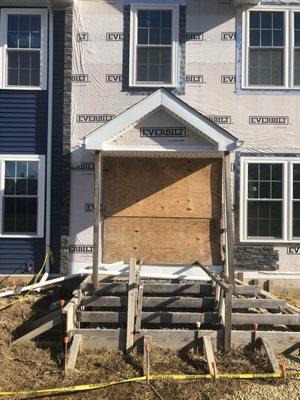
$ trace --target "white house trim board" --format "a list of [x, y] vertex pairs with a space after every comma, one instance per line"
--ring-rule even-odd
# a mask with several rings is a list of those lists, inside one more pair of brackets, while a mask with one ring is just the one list
[[[232, 135], [175, 96], [162, 89], [160, 89], [137, 103], [104, 125], [94, 131], [85, 137], [84, 142], [85, 148], [89, 150], [108, 150], [106, 142], [119, 133], [146, 117], [148, 114], [161, 107], [175, 115], [197, 132], [209, 142], [214, 144], [214, 151], [229, 151], [234, 150], [237, 146], [237, 139]], [[207, 151], [207, 148], [199, 149], [195, 151]], [[167, 147], [161, 150], [168, 151]]]

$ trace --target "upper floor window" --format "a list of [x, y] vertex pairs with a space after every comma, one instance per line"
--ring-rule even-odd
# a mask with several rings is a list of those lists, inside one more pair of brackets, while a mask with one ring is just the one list
[[44, 191], [45, 171], [44, 156], [0, 156], [0, 171], [1, 175], [0, 180], [0, 222], [0, 236], [12, 237], [26, 237], [30, 236], [39, 237], [43, 237], [44, 209]]
[[47, 85], [47, 11], [43, 10], [29, 9], [2, 9], [1, 14], [2, 30], [1, 28], [2, 61], [2, 88], [25, 89], [46, 89]]
[[249, 88], [267, 88], [278, 89], [293, 88], [300, 84], [300, 13], [295, 12], [288, 9], [282, 10], [270, 11], [264, 9], [260, 10], [245, 11], [244, 15], [244, 51], [243, 74], [243, 86]]
[[155, 87], [168, 86], [173, 87], [177, 85], [177, 72], [178, 74], [177, 61], [178, 29], [178, 5], [166, 6], [144, 6], [140, 4], [131, 6], [131, 26], [130, 49], [130, 86]]

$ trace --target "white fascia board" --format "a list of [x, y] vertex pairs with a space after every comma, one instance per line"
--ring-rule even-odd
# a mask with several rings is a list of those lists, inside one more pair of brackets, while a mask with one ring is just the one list
[[159, 90], [152, 94], [141, 101], [137, 103], [104, 125], [88, 135], [85, 139], [85, 148], [89, 150], [103, 150], [103, 143], [113, 136], [127, 128], [143, 117], [157, 108], [161, 106], [161, 91]]
[[85, 137], [85, 148], [89, 150], [104, 150], [105, 144], [107, 140], [131, 126], [156, 109], [163, 107], [180, 118], [201, 133], [201, 136], [205, 136], [208, 141], [214, 145], [214, 150], [223, 151], [227, 151], [232, 150], [237, 147], [237, 140], [223, 129], [216, 124], [210, 121], [187, 104], [180, 100], [175, 96], [162, 89], [160, 89], [139, 102], [109, 122]]
[[260, 0], [234, 0], [234, 5], [237, 6], [252, 5], [252, 6], [254, 5], [258, 5]]
[[219, 151], [223, 151], [230, 150], [230, 147], [236, 143], [236, 139], [229, 135], [225, 130], [221, 128], [216, 124], [212, 122], [188, 105], [175, 97], [164, 91], [162, 94], [162, 105], [176, 115], [181, 118], [197, 130], [203, 133], [206, 138], [217, 145]]

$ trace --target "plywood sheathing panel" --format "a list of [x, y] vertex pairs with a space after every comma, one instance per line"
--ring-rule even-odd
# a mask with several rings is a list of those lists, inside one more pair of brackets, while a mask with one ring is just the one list
[[221, 160], [215, 159], [180, 159], [106, 158], [104, 162], [104, 199], [102, 207], [104, 218], [104, 262], [114, 262], [121, 259], [126, 260], [130, 257], [141, 259], [144, 263], [177, 264], [188, 264], [198, 260], [207, 264], [220, 264], [220, 228], [221, 206]]
[[104, 162], [104, 192], [103, 215], [107, 217], [115, 216], [140, 217], [205, 218], [221, 218], [221, 160], [201, 159], [176, 159], [116, 158], [107, 158]]
[[110, 217], [104, 220], [104, 262], [108, 263], [126, 259], [130, 256], [141, 260], [145, 263], [172, 264], [189, 264], [199, 260], [205, 264], [220, 264], [220, 220], [203, 219], [171, 218]]

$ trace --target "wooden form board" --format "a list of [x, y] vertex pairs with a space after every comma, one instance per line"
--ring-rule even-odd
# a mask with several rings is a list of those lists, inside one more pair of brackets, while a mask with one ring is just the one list
[[[183, 350], [187, 350], [193, 348], [198, 344], [195, 341], [195, 331], [182, 329], [178, 330], [170, 329], [141, 329], [141, 336], [151, 336], [154, 342], [158, 345], [166, 349]], [[83, 341], [83, 348], [93, 349], [106, 348], [115, 348], [124, 349], [126, 342], [126, 329], [76, 329], [73, 334], [81, 334]], [[278, 354], [293, 348], [300, 340], [300, 332], [270, 331], [258, 331], [256, 336], [266, 338], [272, 347], [274, 352]], [[232, 330], [232, 343], [234, 348], [247, 346], [251, 343], [252, 331]], [[224, 342], [224, 331], [220, 330], [216, 331], [212, 330], [199, 330], [199, 336], [209, 335], [212, 341], [213, 348], [218, 350], [223, 348]]]
[[103, 203], [104, 227], [104, 262], [109, 263], [134, 257], [146, 263], [173, 264], [189, 264], [199, 260], [206, 264], [220, 264], [221, 186], [221, 159], [166, 159], [106, 158], [104, 162]]

